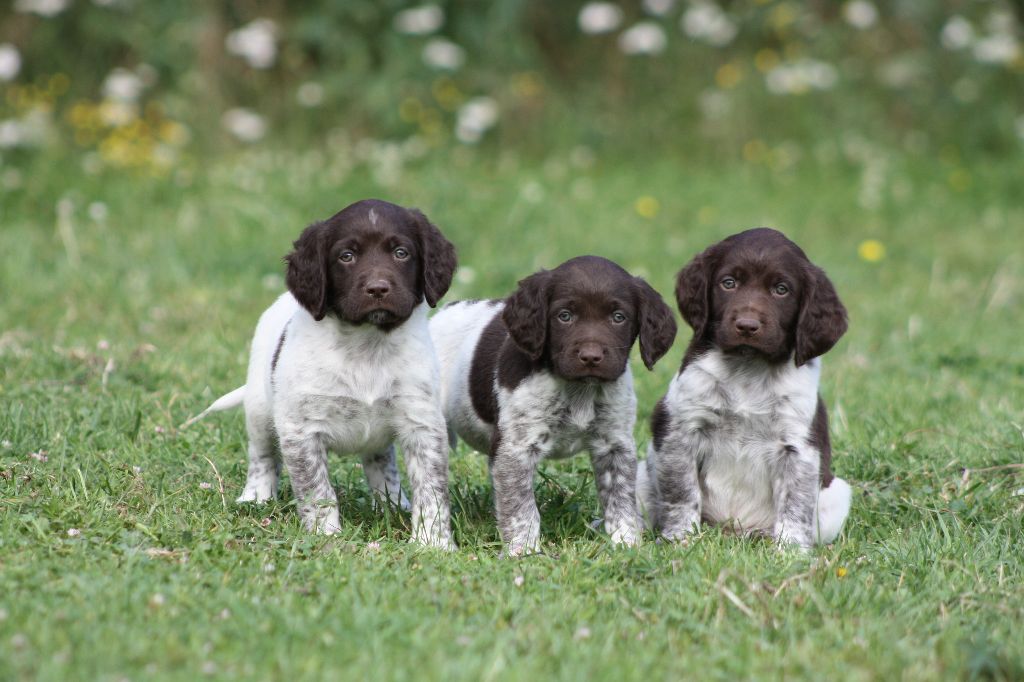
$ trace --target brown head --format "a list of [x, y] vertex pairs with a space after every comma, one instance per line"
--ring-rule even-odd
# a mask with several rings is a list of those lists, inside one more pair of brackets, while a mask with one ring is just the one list
[[617, 379], [625, 370], [631, 346], [639, 338], [642, 359], [649, 370], [670, 348], [676, 334], [676, 325], [671, 311], [655, 290], [640, 278], [632, 276], [618, 265], [606, 259], [593, 256], [573, 258], [552, 270], [539, 272], [524, 279], [507, 301], [502, 318], [515, 345], [535, 362], [541, 362], [564, 379], [609, 381]]
[[331, 313], [344, 321], [356, 324], [368, 323], [385, 330], [393, 329], [406, 320], [423, 299], [433, 307], [449, 288], [456, 265], [455, 248], [420, 211], [377, 200], [364, 200], [352, 204], [325, 221], [309, 225], [294, 244], [294, 249], [287, 257], [286, 286], [301, 305], [318, 321]]
[[798, 367], [831, 349], [847, 329], [847, 313], [834, 288], [822, 269], [812, 264], [800, 248], [779, 231], [758, 227], [729, 237], [700, 253], [677, 276], [676, 299], [683, 317], [694, 330], [694, 344], [719, 347], [727, 353], [759, 356], [771, 362], [783, 362], [792, 357]]

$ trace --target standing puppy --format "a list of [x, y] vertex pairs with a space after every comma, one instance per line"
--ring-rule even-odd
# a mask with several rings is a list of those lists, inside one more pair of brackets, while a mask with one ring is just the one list
[[305, 228], [288, 257], [286, 282], [288, 289], [260, 318], [253, 340], [246, 385], [219, 399], [208, 411], [226, 409], [244, 402], [249, 440], [248, 480], [238, 501], [263, 501], [276, 496], [279, 472], [278, 448], [287, 468], [303, 525], [309, 530], [329, 534], [341, 529], [336, 494], [329, 481], [327, 451], [361, 455], [367, 482], [377, 494], [403, 506], [407, 504], [401, 492], [392, 441], [402, 445], [412, 492], [413, 538], [420, 543], [452, 549], [447, 478], [447, 437], [440, 405], [438, 368], [425, 314], [447, 291], [456, 265], [454, 248], [421, 212], [370, 199], [354, 203], [327, 220]]
[[850, 485], [833, 475], [826, 409], [818, 393], [821, 355], [830, 350], [847, 329], [847, 313], [825, 273], [809, 261], [802, 250], [778, 231], [760, 227], [734, 235], [700, 253], [678, 275], [676, 293], [680, 311], [694, 332], [680, 370], [652, 415], [653, 444], [638, 482], [638, 500], [663, 538], [682, 541], [702, 519], [712, 524], [727, 524], [738, 532], [771, 534], [777, 541], [806, 547], [835, 540], [850, 509]]
[[521, 281], [516, 291], [505, 301], [466, 301], [449, 304], [429, 322], [441, 366], [443, 407], [450, 429], [478, 451], [489, 453], [499, 531], [510, 555], [516, 556], [540, 551], [540, 520], [533, 489], [534, 472], [542, 459], [564, 457], [589, 449], [606, 530], [617, 543], [636, 544], [641, 529], [635, 503], [636, 452], [633, 436], [636, 402], [628, 359], [631, 346], [639, 335], [641, 356], [648, 369], [670, 348], [677, 329], [671, 311], [648, 284], [607, 259], [589, 256], [572, 259], [550, 271], [541, 271]]

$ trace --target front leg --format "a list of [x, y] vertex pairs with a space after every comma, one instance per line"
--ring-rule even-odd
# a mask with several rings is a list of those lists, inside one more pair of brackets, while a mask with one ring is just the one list
[[390, 445], [385, 449], [375, 453], [362, 455], [363, 471], [369, 486], [374, 494], [374, 502], [376, 507], [379, 503], [389, 503], [408, 511], [410, 507], [409, 501], [401, 488], [397, 466], [394, 446]]
[[395, 426], [399, 442], [403, 449], [406, 471], [410, 483], [412, 498], [412, 511], [413, 541], [450, 551], [456, 549], [451, 532], [448, 481], [448, 439], [444, 420], [435, 401], [427, 399], [413, 402], [405, 409], [399, 410]]
[[540, 552], [540, 517], [536, 502], [534, 487], [534, 474], [539, 463], [549, 452], [551, 440], [550, 432], [545, 428], [536, 429], [524, 428], [504, 428], [499, 424], [496, 428], [491, 450], [490, 470], [494, 491], [498, 529], [509, 556], [516, 557]]
[[814, 526], [815, 508], [819, 485], [820, 454], [812, 448], [787, 445], [782, 448], [777, 473], [773, 482], [773, 499], [776, 517], [773, 536], [780, 544], [794, 544], [804, 549], [808, 549], [814, 544]]
[[652, 449], [653, 466], [658, 497], [655, 507], [655, 525], [661, 536], [670, 541], [682, 541], [700, 525], [702, 506], [702, 496], [699, 479], [699, 463], [708, 446], [707, 437], [698, 429], [690, 429], [683, 424], [668, 433], [660, 444]]
[[283, 460], [290, 476], [292, 488], [300, 517], [305, 528], [309, 531], [324, 534], [332, 534], [340, 531], [340, 522], [336, 494], [330, 483], [327, 462], [327, 450], [322, 438], [317, 434], [289, 433], [281, 433], [280, 446]]
[[635, 490], [636, 486], [637, 464], [635, 445], [630, 435], [625, 437], [593, 438], [590, 444], [591, 459], [599, 501], [601, 506], [606, 531], [615, 544], [636, 545], [640, 539], [642, 525], [637, 511]]

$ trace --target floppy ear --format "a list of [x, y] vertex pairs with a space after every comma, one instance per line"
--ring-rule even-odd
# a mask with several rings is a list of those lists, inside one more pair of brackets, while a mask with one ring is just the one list
[[822, 269], [809, 264], [806, 271], [806, 286], [797, 323], [795, 347], [795, 364], [799, 367], [808, 361], [829, 351], [847, 330], [847, 312], [830, 281]]
[[516, 346], [536, 362], [543, 354], [547, 336], [548, 291], [550, 278], [550, 272], [542, 270], [520, 281], [517, 289], [507, 300], [502, 315], [502, 319], [509, 331], [511, 337]]
[[715, 247], [710, 247], [692, 259], [677, 275], [675, 293], [678, 307], [685, 321], [694, 331], [694, 338], [702, 338], [705, 332], [710, 312], [709, 282], [716, 259], [713, 254]]
[[672, 311], [659, 294], [643, 279], [635, 277], [637, 291], [639, 318], [639, 342], [642, 360], [650, 371], [656, 362], [670, 349], [676, 335], [677, 327]]
[[327, 285], [325, 267], [324, 223], [318, 222], [307, 227], [293, 245], [294, 250], [284, 258], [287, 263], [286, 286], [300, 304], [318, 321], [322, 320], [326, 313], [326, 289]]
[[445, 238], [438, 228], [431, 223], [422, 212], [413, 208], [410, 212], [417, 225], [422, 256], [420, 287], [428, 304], [433, 308], [449, 289], [457, 263], [454, 246]]

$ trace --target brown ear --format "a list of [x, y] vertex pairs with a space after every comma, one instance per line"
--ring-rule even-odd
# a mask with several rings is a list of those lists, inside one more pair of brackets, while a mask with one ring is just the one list
[[324, 236], [325, 224], [320, 221], [307, 227], [293, 245], [294, 250], [284, 258], [287, 263], [286, 286], [300, 304], [318, 321], [322, 320], [326, 313], [326, 272]]
[[534, 361], [539, 360], [543, 354], [547, 337], [548, 292], [550, 276], [550, 272], [542, 270], [520, 281], [517, 289], [507, 300], [502, 315], [502, 319], [508, 329], [513, 342]]
[[634, 278], [636, 284], [639, 316], [639, 342], [642, 360], [649, 371], [654, 365], [670, 348], [676, 336], [677, 326], [672, 311], [659, 294], [643, 279], [638, 277]]
[[830, 281], [822, 269], [810, 264], [806, 268], [805, 288], [796, 329], [795, 354], [795, 365], [800, 366], [808, 361], [829, 351], [847, 330], [847, 312]]
[[714, 245], [692, 259], [677, 275], [675, 294], [678, 307], [683, 318], [694, 331], [694, 338], [702, 338], [706, 330], [710, 313], [709, 280], [714, 275], [712, 271], [717, 260]]
[[410, 212], [417, 225], [422, 258], [420, 287], [429, 306], [434, 307], [449, 289], [457, 263], [455, 248], [431, 222], [418, 210], [411, 208]]

